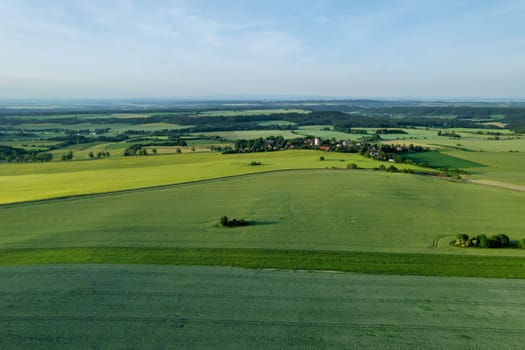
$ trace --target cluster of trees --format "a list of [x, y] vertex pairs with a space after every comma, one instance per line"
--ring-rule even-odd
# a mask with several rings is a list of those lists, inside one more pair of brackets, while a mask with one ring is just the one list
[[73, 159], [74, 155], [75, 154], [71, 151], [68, 151], [68, 152], [62, 155], [61, 160], [64, 161], [69, 161]]
[[234, 218], [230, 220], [227, 216], [222, 216], [219, 221], [220, 225], [224, 227], [236, 227], [245, 226], [249, 225], [249, 222], [243, 219], [236, 219]]
[[361, 154], [369, 156], [371, 158], [382, 161], [393, 160], [397, 163], [412, 163], [412, 161], [403, 158], [403, 154], [408, 153], [416, 153], [429, 151], [429, 148], [411, 144], [407, 146], [403, 144], [398, 144], [394, 145], [390, 144], [382, 144], [378, 146], [376, 145], [370, 145], [362, 150], [361, 149]]
[[510, 240], [508, 236], [504, 234], [500, 234], [489, 237], [483, 234], [478, 235], [474, 237], [470, 237], [466, 234], [458, 234], [454, 242], [454, 246], [459, 247], [465, 248], [469, 247], [490, 248], [501, 248], [510, 246]]
[[407, 134], [409, 133], [404, 130], [400, 129], [377, 129], [375, 132], [375, 134]]
[[[163, 129], [161, 130], [150, 131], [142, 130], [127, 130], [122, 133], [123, 135], [132, 136], [153, 136], [158, 137], [162, 136], [164, 137], [168, 136], [168, 139], [177, 139], [181, 137], [185, 130], [181, 129]], [[135, 138], [133, 139], [136, 140], [142, 140], [139, 138], [140, 139]], [[144, 138], [145, 141], [148, 138]]]
[[126, 148], [123, 155], [126, 156], [149, 155], [148, 154], [148, 152], [146, 148], [145, 147], [144, 149], [142, 144], [132, 144]]
[[364, 129], [348, 128], [343, 127], [339, 126], [334, 126], [334, 131], [351, 134], [368, 134], [368, 131]]
[[398, 168], [393, 165], [389, 165], [388, 167], [383, 164], [380, 164], [379, 167], [374, 168], [374, 170], [377, 170], [389, 172], [397, 172], [399, 171]]
[[[185, 146], [188, 144], [182, 139], [172, 139], [167, 141], [154, 141], [146, 143], [138, 143], [129, 145], [125, 150], [123, 156], [149, 155], [148, 150], [144, 147], [159, 146]], [[157, 149], [153, 148], [151, 153], [156, 154], [157, 153]], [[181, 153], [180, 148], [177, 148], [176, 152]]]
[[437, 135], [440, 136], [444, 136], [449, 137], [455, 139], [460, 139], [461, 137], [462, 136], [454, 131], [438, 131]]
[[290, 148], [304, 148], [305, 144], [305, 138], [299, 138], [288, 140], [281, 136], [271, 136], [264, 138], [263, 137], [248, 140], [244, 139], [239, 140], [235, 141], [234, 147], [224, 149], [223, 153], [241, 153], [262, 152], [271, 151], [282, 150]]
[[55, 145], [50, 147], [49, 150], [60, 149], [71, 145], [91, 143], [94, 142], [103, 142], [107, 143], [112, 142], [120, 142], [128, 140], [130, 138], [126, 135], [104, 136], [92, 137], [88, 137], [83, 135], [75, 134], [71, 134], [64, 136], [58, 136], [50, 138], [47, 140], [59, 142]]
[[47, 162], [53, 160], [53, 155], [50, 153], [46, 153], [39, 150], [28, 150], [21, 148], [12, 147], [10, 146], [0, 145], [0, 161], [15, 162]]
[[98, 152], [96, 155], [92, 152], [91, 152], [88, 154], [90, 159], [94, 159], [95, 157], [97, 158], [101, 158], [110, 157], [110, 153], [105, 151], [101, 151], [103, 152]]

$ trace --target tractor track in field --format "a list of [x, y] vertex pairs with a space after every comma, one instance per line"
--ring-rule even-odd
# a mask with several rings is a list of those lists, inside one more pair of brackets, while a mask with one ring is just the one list
[[499, 181], [483, 179], [467, 179], [466, 182], [475, 184], [500, 188], [508, 189], [518, 191], [525, 192], [525, 186], [520, 185], [512, 183], [510, 183]]
[[[195, 299], [199, 298], [206, 299], [212, 297], [219, 299], [250, 300], [266, 300], [271, 301], [276, 299], [290, 301], [307, 301], [344, 302], [385, 302], [407, 304], [405, 303], [415, 304], [452, 305], [485, 306], [486, 302], [479, 302], [475, 300], [449, 300], [445, 298], [440, 299], [418, 298], [384, 298], [342, 297], [292, 296], [281, 296], [277, 297], [273, 295], [248, 295], [197, 293], [161, 292], [138, 292], [116, 291], [94, 291], [72, 290], [62, 292], [52, 291], [18, 291], [13, 290], [9, 291], [0, 291], [0, 296], [7, 297], [12, 297], [29, 296], [33, 298], [37, 296], [57, 298], [95, 296], [105, 297], [146, 298], [182, 298]], [[525, 308], [525, 302], [494, 302], [491, 306], [498, 307], [514, 307]], [[390, 286], [391, 288], [392, 284], [384, 284], [385, 287]], [[523, 289], [515, 289], [520, 291]]]
[[437, 248], [440, 240], [441, 239], [450, 235], [441, 234], [443, 235], [438, 235], [433, 238], [430, 246], [427, 247], [429, 248]]
[[497, 333], [511, 335], [525, 335], [525, 329], [507, 329], [491, 327], [461, 326], [421, 325], [411, 324], [365, 323], [341, 322], [320, 322], [278, 321], [231, 319], [191, 318], [174, 316], [162, 317], [126, 316], [0, 316], [0, 322], [110, 322], [149, 323], [164, 324], [178, 328], [183, 328], [188, 325], [193, 324], [214, 324], [244, 327], [298, 327], [321, 328], [348, 328], [356, 330], [411, 331], [416, 330], [430, 332], [472, 332], [476, 334], [480, 332], [493, 334]]

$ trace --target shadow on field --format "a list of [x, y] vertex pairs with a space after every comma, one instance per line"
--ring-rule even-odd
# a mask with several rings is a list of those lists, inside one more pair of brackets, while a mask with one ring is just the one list
[[248, 220], [249, 226], [256, 226], [269, 225], [273, 225], [278, 223], [278, 221], [266, 220]]

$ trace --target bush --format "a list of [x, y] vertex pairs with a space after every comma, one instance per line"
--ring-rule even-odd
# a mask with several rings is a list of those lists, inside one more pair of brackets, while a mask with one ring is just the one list
[[483, 234], [477, 236], [478, 244], [479, 247], [482, 248], [489, 248], [490, 246], [490, 244], [488, 238]]
[[518, 244], [518, 247], [522, 249], [525, 249], [525, 239], [521, 239]]
[[324, 156], [320, 156], [319, 160], [322, 161], [326, 160], [325, 159], [325, 157]]
[[386, 167], [386, 171], [389, 172], [397, 172], [398, 170], [394, 165], [390, 165], [387, 169]]
[[456, 247], [468, 247], [472, 245], [468, 235], [466, 234], [459, 234], [455, 237], [458, 238], [453, 242]]
[[498, 236], [500, 237], [501, 245], [502, 247], [506, 247], [510, 246], [510, 239], [507, 235], [503, 234], [499, 234]]
[[[469, 247], [492, 248], [497, 248], [506, 247], [510, 246], [510, 239], [507, 235], [503, 234], [493, 235], [489, 238], [483, 234], [473, 237], [469, 238], [468, 234], [456, 234], [456, 240], [452, 243], [457, 247]], [[525, 248], [525, 242], [524, 245]]]
[[466, 234], [459, 234], [455, 237], [459, 240], [463, 241], [467, 241], [469, 240], [469, 236]]
[[249, 225], [249, 222], [243, 219], [235, 219], [235, 218], [230, 220], [227, 216], [222, 216], [219, 222], [221, 226], [226, 227], [236, 227], [245, 226]]
[[226, 216], [222, 216], [220, 219], [220, 225], [223, 226], [227, 226], [227, 225], [229, 221], [228, 217]]
[[500, 236], [496, 235], [494, 235], [489, 238], [489, 247], [497, 248], [502, 246], [502, 244]]
[[358, 168], [357, 164], [353, 163], [349, 163], [351, 164], [347, 164], [347, 169], [358, 169]]

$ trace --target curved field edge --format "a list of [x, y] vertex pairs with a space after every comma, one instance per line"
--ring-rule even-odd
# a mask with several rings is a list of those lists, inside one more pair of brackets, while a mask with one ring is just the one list
[[[277, 170], [316, 169], [334, 168], [345, 169], [349, 163], [355, 163], [360, 167], [369, 169], [380, 166], [381, 162], [364, 157], [359, 154], [296, 150], [292, 151], [268, 152], [228, 155], [216, 154], [198, 154], [157, 156], [141, 159], [130, 159], [126, 158], [53, 164], [9, 164], [2, 167], [3, 172], [0, 177], [1, 203], [13, 203], [97, 193], [102, 193], [192, 182], [246, 174], [260, 173]], [[399, 169], [409, 168], [415, 171], [425, 170], [412, 165], [399, 164]], [[250, 166], [252, 161], [262, 162], [262, 166]], [[325, 161], [320, 161], [321, 156], [325, 157]]]
[[[282, 169], [261, 171], [257, 172], [223, 176], [219, 177], [194, 180], [164, 184], [124, 189], [120, 189], [102, 192], [84, 193], [75, 194], [53, 197], [20, 201], [0, 203], [0, 207], [15, 207], [34, 204], [53, 202], [58, 202], [86, 198], [95, 198], [121, 194], [143, 192], [181, 187], [195, 185], [218, 182], [235, 179], [249, 177], [254, 177], [258, 175], [264, 175], [276, 173], [311, 171], [318, 171], [324, 169], [314, 168], [300, 168], [296, 169]], [[335, 168], [329, 170], [338, 170], [342, 171], [346, 169]], [[362, 170], [369, 170], [367, 169], [359, 169]]]
[[0, 265], [80, 264], [144, 264], [167, 265], [208, 266], [224, 266], [246, 268], [327, 271], [355, 272], [370, 274], [438, 276], [457, 277], [514, 278], [525, 278], [525, 258], [496, 256], [463, 256], [455, 255], [355, 252], [301, 250], [185, 248], [94, 247], [78, 247], [80, 248], [18, 249], [0, 251]]

